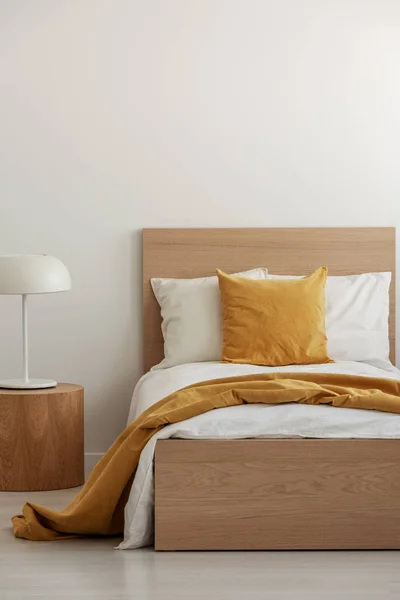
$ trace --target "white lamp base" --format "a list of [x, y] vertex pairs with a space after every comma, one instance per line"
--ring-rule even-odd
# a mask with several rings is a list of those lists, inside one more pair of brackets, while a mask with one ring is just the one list
[[0, 388], [13, 389], [38, 389], [49, 388], [57, 386], [57, 382], [53, 380], [45, 379], [31, 379], [27, 382], [23, 379], [7, 379], [5, 380], [0, 380]]

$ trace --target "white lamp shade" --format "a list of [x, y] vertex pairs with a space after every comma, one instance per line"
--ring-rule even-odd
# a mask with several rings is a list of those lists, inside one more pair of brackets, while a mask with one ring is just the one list
[[65, 291], [71, 289], [71, 280], [69, 272], [65, 265], [58, 259], [52, 256], [46, 255], [15, 255], [0, 255], [0, 294], [38, 294]]

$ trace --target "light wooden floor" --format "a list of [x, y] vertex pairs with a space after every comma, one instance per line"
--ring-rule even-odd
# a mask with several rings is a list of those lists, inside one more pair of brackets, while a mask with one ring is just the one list
[[288, 599], [327, 600], [375, 600], [398, 599], [400, 595], [400, 554], [396, 552], [280, 552], [156, 553], [151, 549], [132, 551], [113, 551], [117, 540], [72, 540], [50, 543], [34, 543], [15, 539], [11, 533], [9, 517], [19, 512], [24, 500], [28, 500], [61, 509], [77, 491], [29, 493], [0, 493], [0, 600], [49, 599], [80, 599], [190, 600], [284, 600]]

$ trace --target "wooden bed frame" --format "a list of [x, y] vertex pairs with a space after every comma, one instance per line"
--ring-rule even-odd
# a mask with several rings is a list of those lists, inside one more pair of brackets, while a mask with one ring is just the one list
[[[400, 549], [400, 444], [398, 440], [324, 439], [251, 440], [166, 440], [157, 442], [155, 464], [155, 550], [322, 549]], [[265, 265], [271, 273], [303, 275], [322, 265], [328, 265], [330, 274], [336, 275], [391, 270], [393, 278], [390, 296], [390, 329], [391, 359], [395, 361], [395, 228], [344, 228], [258, 229], [147, 229], [143, 231], [143, 318], [144, 361], [146, 370], [164, 358], [160, 311], [149, 284], [150, 277], [197, 277], [213, 275], [216, 267], [231, 273]]]

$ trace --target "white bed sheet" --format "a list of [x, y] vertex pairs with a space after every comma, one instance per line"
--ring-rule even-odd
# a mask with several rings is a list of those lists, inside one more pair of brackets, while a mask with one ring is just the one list
[[[156, 443], [160, 439], [174, 438], [199, 439], [279, 438], [286, 437], [400, 439], [400, 415], [356, 409], [339, 409], [324, 405], [312, 406], [292, 403], [281, 405], [242, 405], [215, 410], [164, 428], [148, 442], [141, 455], [137, 471], [125, 510], [125, 520], [124, 541], [119, 545], [118, 549], [133, 549], [153, 544], [153, 519], [154, 495], [153, 462]], [[163, 370], [151, 371], [141, 378], [135, 389], [129, 414], [128, 424], [136, 418], [149, 407], [176, 390], [194, 383], [218, 378], [270, 372], [305, 372], [349, 374], [373, 377], [382, 377], [400, 380], [400, 371], [388, 363], [373, 365], [356, 362], [341, 362], [318, 365], [296, 366], [275, 368], [217, 363], [195, 363], [176, 366]]]

